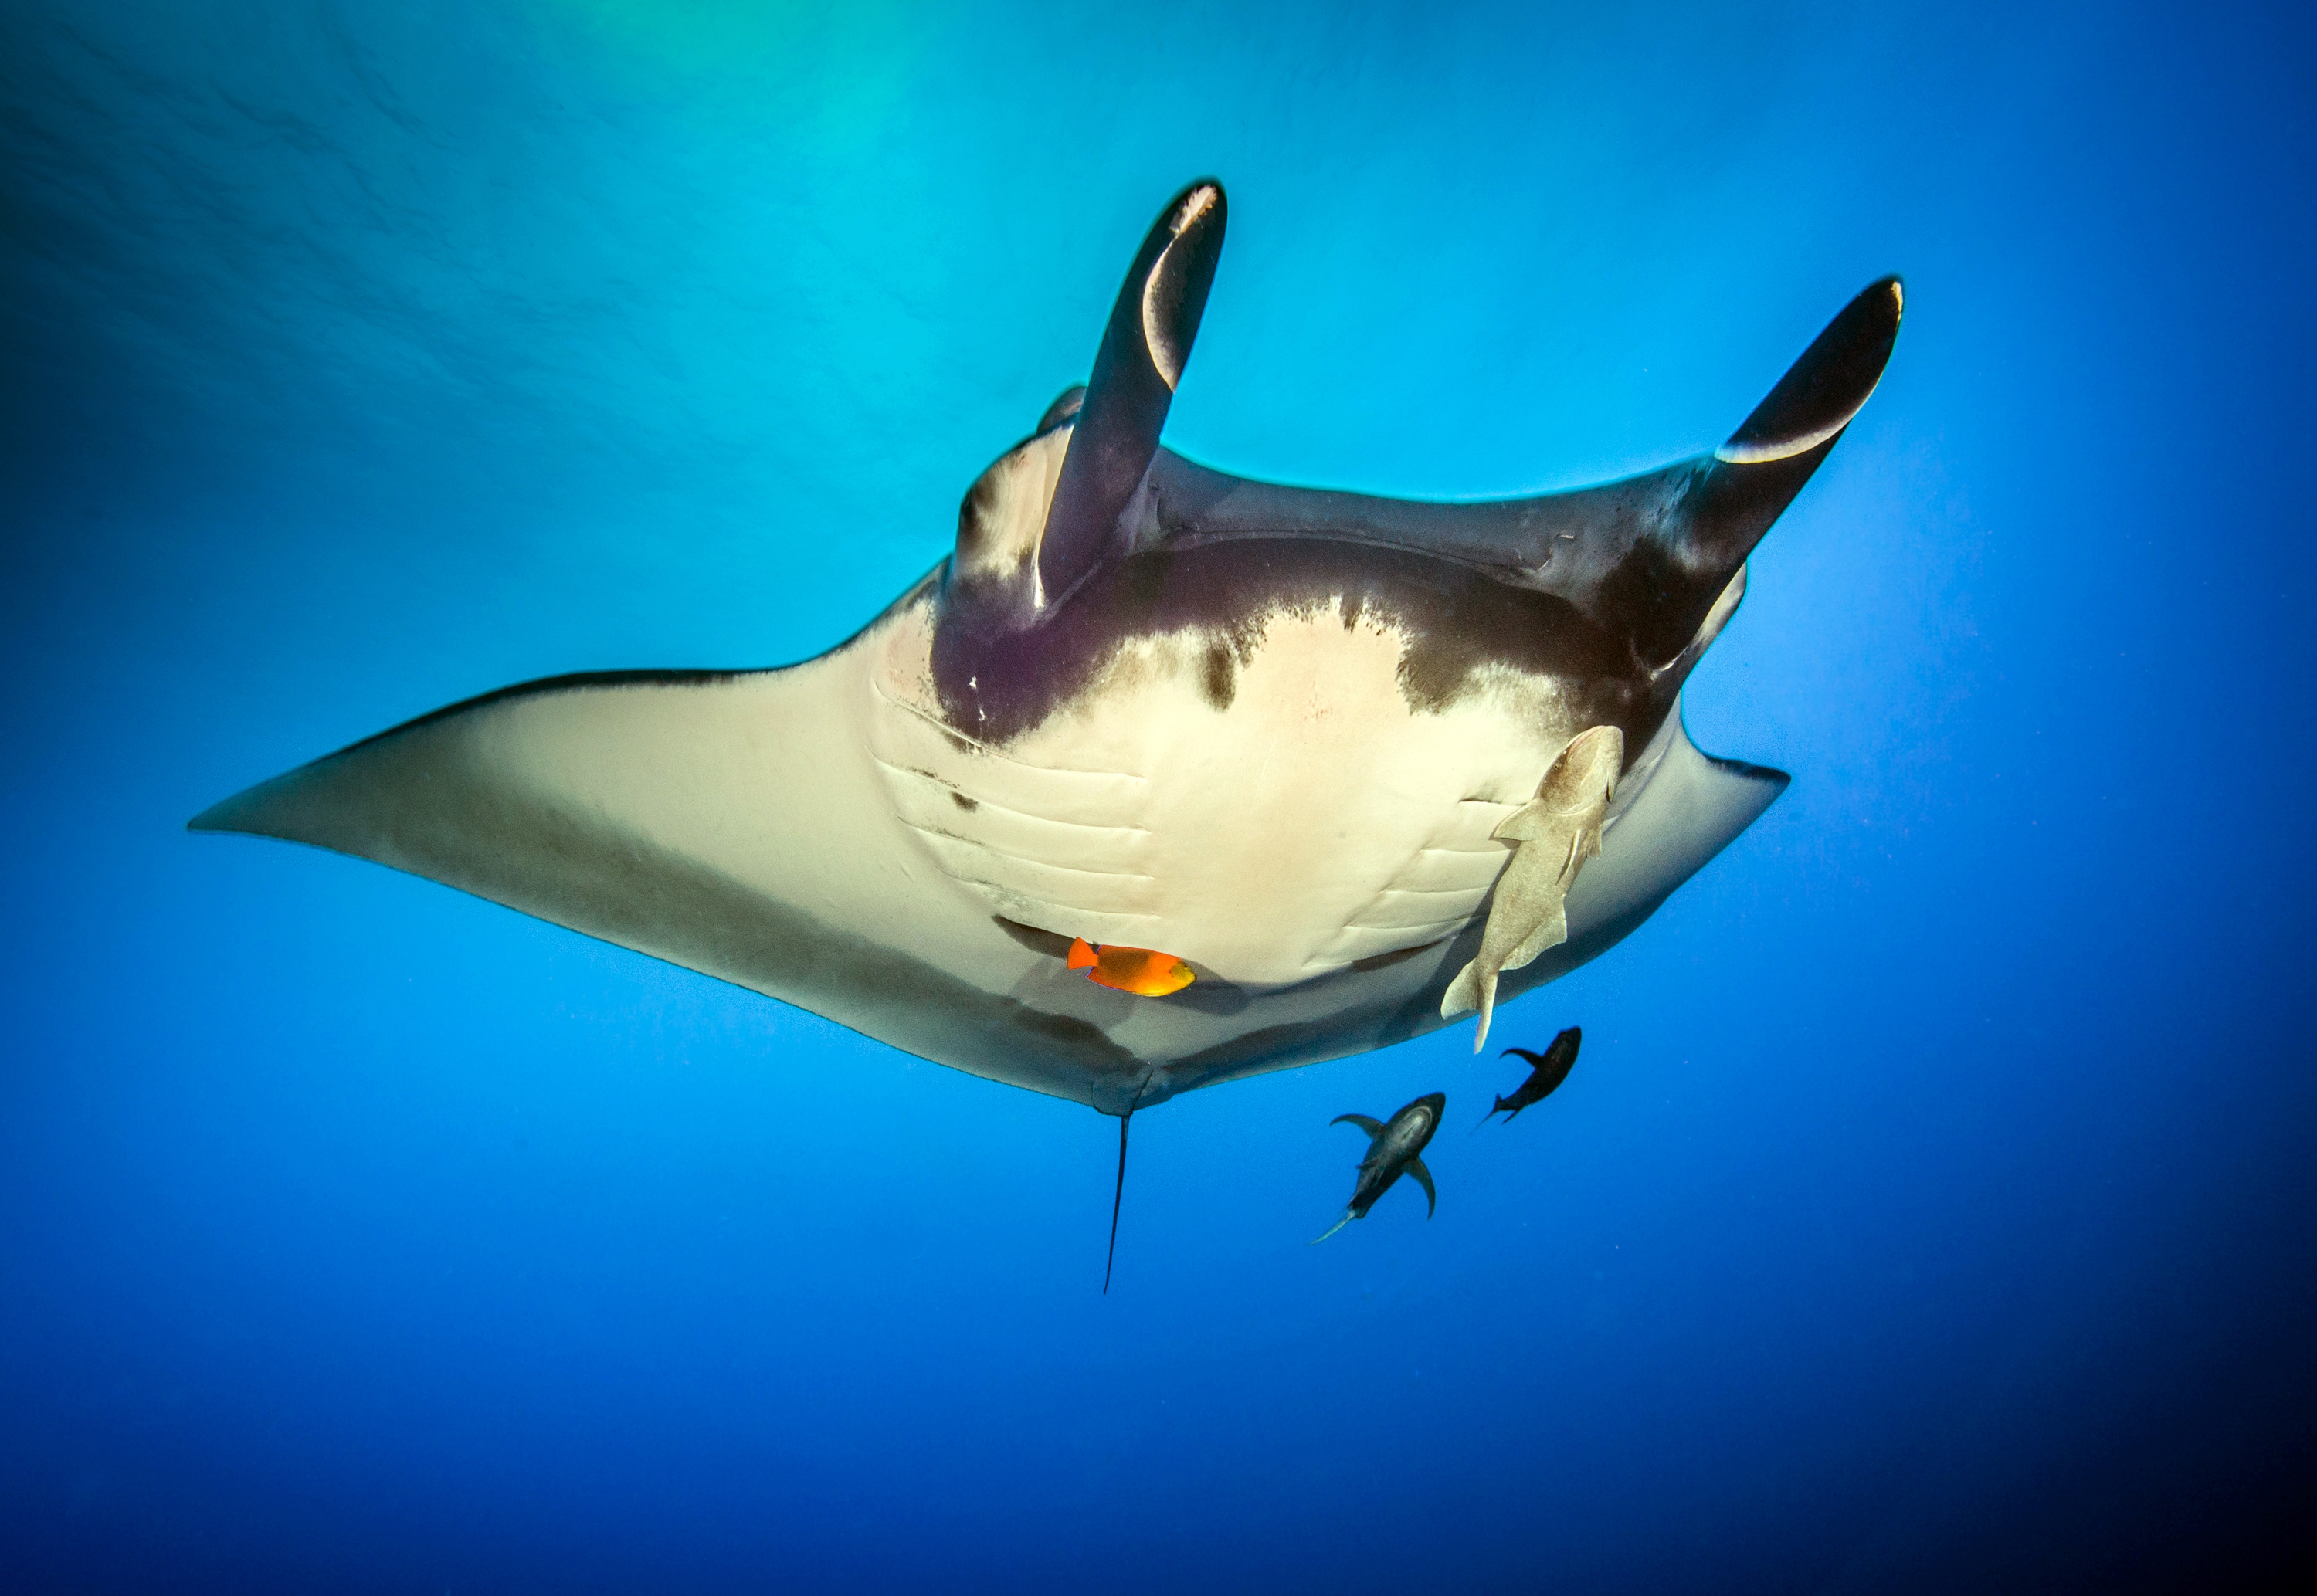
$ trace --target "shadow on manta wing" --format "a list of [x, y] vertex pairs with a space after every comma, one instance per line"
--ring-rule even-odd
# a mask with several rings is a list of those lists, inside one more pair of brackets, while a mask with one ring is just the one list
[[[1067, 395], [966, 494], [953, 555], [837, 648], [785, 669], [599, 672], [512, 686], [427, 714], [224, 799], [190, 828], [281, 837], [375, 860], [785, 1001], [915, 1055], [1122, 1117], [1193, 1087], [1364, 1051], [1436, 1028], [1462, 963], [1484, 1009], [1613, 946], [1768, 806], [1785, 776], [1698, 753], [1681, 731], [1680, 687], [1740, 602], [1748, 557], [1871, 395], [1893, 347], [1903, 302], [1896, 278], [1875, 281], [1842, 309], [1729, 440], [1711, 452], [1605, 486], [1513, 500], [1437, 504], [1266, 484], [1198, 467], [1159, 441], [1220, 260], [1228, 209], [1221, 184], [1199, 181], [1171, 201], [1134, 254], [1083, 388]], [[1096, 980], [1068, 967], [1074, 941], [1090, 949]], [[1499, 877], [1516, 852], [1525, 885], [1507, 892]]]

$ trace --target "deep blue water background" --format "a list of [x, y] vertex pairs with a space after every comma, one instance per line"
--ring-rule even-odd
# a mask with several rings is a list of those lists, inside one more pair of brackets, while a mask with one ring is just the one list
[[[2286, 8], [960, 6], [13, 0], [0, 13], [0, 1584], [10, 1590], [457, 1592], [814, 1589], [1865, 1592], [2279, 1586], [2317, 1557], [2317, 1090], [2308, 1035], [2312, 356], [2317, 353], [2317, 51]], [[1120, 272], [1165, 197], [1207, 172], [1230, 188], [1231, 237], [1168, 439], [1194, 459], [1274, 478], [1412, 495], [1501, 495], [1651, 467], [1722, 439], [1848, 295], [1884, 270], [1908, 274], [1908, 322], [1882, 390], [1757, 556], [1747, 604], [1691, 682], [1698, 744], [1796, 772], [1790, 795], [1624, 946], [1498, 1018], [1503, 1043], [1587, 1028], [1570, 1083], [1510, 1128], [1463, 1133], [1518, 1067], [1469, 1057], [1469, 1031], [1185, 1097], [1137, 1119], [1115, 1289], [1098, 1296], [1114, 1122], [912, 1059], [802, 1013], [365, 863], [179, 828], [219, 796], [416, 713], [515, 680], [598, 667], [785, 663], [836, 642], [946, 551], [962, 490], [1088, 362]], [[1448, 1092], [1436, 1220], [1403, 1190], [1321, 1249], [1358, 1141], [1329, 1118]]]

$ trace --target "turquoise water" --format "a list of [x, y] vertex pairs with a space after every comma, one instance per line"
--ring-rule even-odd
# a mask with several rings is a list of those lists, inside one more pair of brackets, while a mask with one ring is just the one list
[[[0, 17], [0, 808], [13, 844], [0, 895], [0, 1563], [24, 1591], [1825, 1590], [2249, 1588], [2312, 1564], [2317, 1222], [2305, 990], [2312, 406], [2313, 51], [2305, 22], [2225, 8], [1047, 8], [15, 0]], [[836, 643], [948, 552], [962, 489], [1088, 366], [1121, 272], [1158, 205], [1198, 174], [1230, 185], [1230, 238], [1167, 437], [1188, 457], [1258, 477], [1418, 496], [1504, 495], [1591, 482], [1712, 447], [1860, 286], [1902, 271], [1910, 314], [1882, 389], [1755, 557], [1748, 600], [1687, 690], [1699, 746], [1795, 772], [1790, 793], [1627, 943], [1497, 1018], [1498, 1045], [1586, 1030], [1569, 1084], [1511, 1126], [1464, 1132], [1520, 1067], [1470, 1055], [1466, 1032], [1188, 1095], [1137, 1117], [1114, 1289], [1099, 1295], [1115, 1127], [1087, 1110], [923, 1064], [799, 1012], [369, 864], [181, 827], [217, 798], [417, 713], [511, 682], [587, 669], [783, 664]], [[1447, 1092], [1435, 1219], [1405, 1186], [1317, 1250], [1348, 1192], [1357, 1138], [1329, 1119]]]

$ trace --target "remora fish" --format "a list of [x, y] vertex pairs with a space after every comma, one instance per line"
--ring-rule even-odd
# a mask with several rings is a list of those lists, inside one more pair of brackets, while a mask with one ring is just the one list
[[[1389, 1045], [1437, 1027], [1450, 979], [1483, 951], [1482, 905], [1513, 853], [1497, 835], [1582, 733], [1615, 728], [1621, 771], [1593, 860], [1565, 895], [1566, 939], [1501, 978], [1506, 999], [1593, 958], [1627, 934], [1784, 790], [1784, 773], [1700, 755], [1682, 733], [1680, 685], [1740, 602], [1749, 553], [1825, 458], [1879, 380], [1901, 322], [1898, 281], [1875, 281], [1839, 313], [1725, 444], [1696, 458], [1597, 488], [1489, 503], [1429, 504], [1267, 485], [1194, 465], [1158, 441], [1208, 298], [1225, 231], [1224, 192], [1201, 181], [1170, 202], [1135, 254], [1084, 388], [1071, 390], [964, 495], [953, 552], [843, 645], [789, 668], [596, 672], [511, 686], [424, 716], [220, 801], [190, 825], [297, 840], [391, 865], [796, 1004], [917, 1056], [1123, 1116], [1187, 1089]], [[1078, 979], [1064, 958], [1071, 939], [1168, 950], [1201, 972], [1197, 984], [1154, 999]]]
[[1370, 1148], [1361, 1164], [1353, 1198], [1341, 1218], [1311, 1244], [1326, 1240], [1350, 1221], [1364, 1217], [1375, 1202], [1405, 1173], [1414, 1179], [1427, 1193], [1428, 1219], [1437, 1204], [1433, 1179], [1418, 1155], [1437, 1128], [1445, 1106], [1445, 1093], [1434, 1092], [1413, 1101], [1381, 1125], [1368, 1115], [1340, 1114], [1331, 1124], [1352, 1122], [1370, 1137]]
[[1552, 1092], [1565, 1081], [1576, 1060], [1581, 1042], [1581, 1028], [1572, 1027], [1561, 1030], [1543, 1055], [1518, 1048], [1506, 1048], [1501, 1056], [1517, 1056], [1533, 1066], [1531, 1074], [1512, 1094], [1498, 1096], [1482, 1123], [1500, 1110], [1506, 1112], [1507, 1120]]
[[1447, 1020], [1476, 1008], [1481, 1012], [1472, 1050], [1481, 1052], [1489, 1030], [1501, 972], [1519, 969], [1568, 938], [1566, 900], [1587, 859], [1600, 855], [1605, 822], [1623, 762], [1623, 734], [1616, 726], [1597, 726], [1577, 736], [1556, 759], [1534, 799], [1497, 826], [1492, 836], [1516, 844], [1513, 856], [1496, 882], [1479, 950], [1444, 994], [1440, 1012]]

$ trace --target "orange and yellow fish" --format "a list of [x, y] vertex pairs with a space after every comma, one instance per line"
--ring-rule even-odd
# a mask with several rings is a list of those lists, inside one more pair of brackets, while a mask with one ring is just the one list
[[1097, 948], [1082, 938], [1073, 939], [1066, 961], [1069, 969], [1085, 969], [1093, 983], [1142, 996], [1165, 996], [1179, 991], [1196, 978], [1189, 967], [1174, 955], [1145, 949], [1111, 945]]

